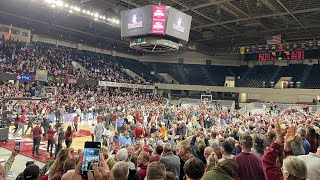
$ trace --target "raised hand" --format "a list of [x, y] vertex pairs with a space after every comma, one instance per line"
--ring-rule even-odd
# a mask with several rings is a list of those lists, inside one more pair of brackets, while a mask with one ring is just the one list
[[296, 127], [292, 126], [288, 128], [287, 133], [285, 137], [285, 141], [286, 143], [290, 143], [293, 142], [294, 139], [296, 134]]

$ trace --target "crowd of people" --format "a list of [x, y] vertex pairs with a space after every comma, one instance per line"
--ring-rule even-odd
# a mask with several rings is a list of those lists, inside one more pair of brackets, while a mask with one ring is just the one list
[[[111, 56], [85, 51], [80, 51], [76, 49], [59, 46], [59, 47], [45, 43], [35, 42], [27, 44], [22, 42], [11, 40], [13, 41], [5, 41], [4, 39], [0, 39], [0, 72], [16, 73], [23, 74], [35, 74], [37, 69], [43, 70], [47, 70], [49, 75], [65, 77], [74, 77], [89, 80], [112, 81], [112, 82], [149, 84], [151, 82], [143, 82], [137, 78], [133, 78], [128, 75], [119, 61], [110, 57]], [[71, 62], [76, 62], [83, 66], [86, 69], [77, 69]]]
[[[108, 179], [123, 180], [201, 180], [230, 180], [234, 179], [247, 180], [308, 180], [317, 180], [320, 176], [320, 133], [319, 128], [320, 116], [304, 108], [299, 109], [295, 108], [279, 109], [272, 105], [264, 108], [265, 112], [253, 113], [221, 107], [212, 108], [203, 103], [190, 107], [173, 107], [161, 97], [148, 90], [143, 90], [120, 88], [107, 88], [65, 84], [21, 82], [17, 83], [1, 82], [0, 87], [2, 121], [10, 127], [14, 127], [13, 136], [25, 137], [29, 130], [33, 141], [32, 156], [41, 156], [39, 149], [41, 140], [47, 142], [46, 164], [41, 168], [32, 162], [28, 162], [16, 179], [27, 179], [72, 180], [83, 179], [81, 168], [83, 156], [83, 149], [73, 149], [73, 135], [79, 133], [79, 123], [89, 123], [90, 135], [87, 140], [102, 143], [99, 165], [93, 165], [93, 172], [89, 172], [87, 179], [104, 180]], [[36, 69], [47, 69], [49, 73], [55, 75], [68, 74], [77, 77], [122, 82], [134, 82], [130, 78], [125, 76], [121, 67], [97, 55], [80, 54], [68, 48], [54, 47], [35, 43], [28, 45], [16, 42], [1, 43], [0, 52], [0, 71], [16, 73], [34, 73]], [[19, 152], [15, 150], [4, 165], [0, 165], [0, 179], [6, 179], [15, 158]], [[31, 97], [44, 95], [50, 93], [49, 100], [40, 101], [32, 100], [7, 100], [3, 98], [11, 97]], [[70, 62], [75, 59], [86, 67], [90, 72], [84, 73], [71, 67]], [[75, 114], [69, 122], [64, 118], [67, 113]], [[51, 93], [43, 89], [48, 86], [55, 87]]]
[[[92, 110], [94, 119], [90, 121], [92, 141], [101, 142], [102, 146], [99, 167], [94, 167], [94, 173], [89, 175], [88, 179], [117, 179], [121, 180], [132, 179], [238, 179], [295, 179], [299, 180], [310, 179], [319, 179], [320, 175], [319, 121], [320, 115], [309, 112], [307, 108], [296, 109], [292, 108], [285, 109], [265, 108], [264, 114], [254, 114], [228, 109], [215, 110], [202, 104], [190, 108], [173, 107], [166, 104], [161, 97], [143, 91], [127, 92], [116, 89], [96, 89], [90, 90], [85, 87], [58, 87], [59, 94], [51, 105], [47, 102], [20, 102], [8, 101], [8, 108], [2, 111], [14, 111], [19, 115], [15, 135], [22, 129], [22, 136], [26, 135], [23, 127], [30, 119], [34, 143], [33, 154], [37, 156], [41, 139], [48, 141], [48, 157], [56, 158], [53, 164], [49, 158], [44, 168], [47, 172], [30, 163], [19, 177], [27, 179], [38, 179], [76, 179], [81, 178], [82, 149], [79, 149], [76, 154], [72, 148], [72, 134], [76, 133], [80, 121], [86, 122], [86, 114]], [[13, 152], [0, 174], [5, 177], [13, 162], [17, 152]], [[69, 126], [65, 127], [63, 117], [63, 112], [77, 112]], [[48, 115], [52, 110], [57, 118], [55, 123], [48, 121]], [[34, 114], [35, 119], [29, 114]], [[20, 91], [25, 92], [24, 87]]]

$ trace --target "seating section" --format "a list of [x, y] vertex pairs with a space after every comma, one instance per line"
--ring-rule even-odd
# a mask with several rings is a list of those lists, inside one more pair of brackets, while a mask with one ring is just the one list
[[313, 65], [310, 73], [304, 85], [304, 88], [316, 89], [320, 88], [320, 65]]
[[293, 77], [292, 82], [295, 82], [300, 81], [301, 78], [306, 68], [306, 65], [300, 64], [291, 64], [293, 65], [285, 66], [281, 67], [281, 71], [280, 71], [275, 79], [270, 80], [276, 82], [282, 77]]
[[189, 84], [198, 85], [210, 85], [208, 81], [206, 80], [205, 75], [201, 68], [202, 65], [193, 65], [185, 64], [184, 63], [183, 68], [184, 71]]
[[240, 86], [243, 87], [263, 87], [263, 81], [267, 83], [275, 72], [278, 67], [279, 66], [271, 66], [265, 65], [267, 66], [256, 66], [252, 69], [248, 71], [250, 72], [240, 80]]
[[[224, 66], [213, 66], [189, 64], [159, 63], [143, 63], [139, 61], [125, 58], [118, 57], [86, 51], [80, 51], [76, 49], [65, 47], [57, 47], [50, 44], [35, 42], [28, 45], [20, 42], [11, 42], [6, 44], [2, 41], [0, 44], [0, 71], [14, 73], [35, 73], [35, 69], [46, 69], [51, 74], [57, 76], [72, 76], [84, 79], [89, 79], [118, 82], [151, 84], [162, 81], [158, 77], [157, 73], [167, 73], [182, 84], [203, 85], [224, 86], [226, 76], [230, 76], [235, 77], [236, 82], [236, 86], [245, 87], [263, 87], [263, 82], [268, 86], [270, 81], [276, 82], [282, 77], [288, 76], [293, 78], [292, 82], [302, 81], [301, 84], [303, 88], [320, 88], [320, 65], [309, 66], [301, 64], [295, 64], [281, 67], [272, 65], [258, 66], [250, 68], [244, 66], [240, 67]], [[124, 69], [129, 69], [147, 81], [145, 82], [128, 76]], [[71, 64], [72, 60], [77, 62], [87, 69], [85, 71], [74, 68]], [[150, 74], [151, 71], [156, 72], [155, 75]]]
[[114, 57], [123, 67], [124, 68], [129, 69], [138, 75], [143, 78], [148, 82], [152, 83], [160, 81], [159, 80], [159, 79], [149, 73], [152, 71], [152, 68], [147, 67], [146, 65], [139, 61], [125, 58], [118, 57]]

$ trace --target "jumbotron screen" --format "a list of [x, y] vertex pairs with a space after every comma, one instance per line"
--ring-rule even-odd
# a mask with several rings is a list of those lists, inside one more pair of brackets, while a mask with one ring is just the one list
[[188, 42], [189, 36], [192, 17], [180, 11], [169, 6], [153, 5], [146, 6], [121, 12], [121, 38], [127, 38], [148, 35], [157, 35], [167, 37], [171, 37]]

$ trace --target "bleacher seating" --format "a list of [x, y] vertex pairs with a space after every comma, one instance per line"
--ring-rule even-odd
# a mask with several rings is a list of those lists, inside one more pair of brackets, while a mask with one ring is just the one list
[[276, 70], [278, 66], [274, 66], [266, 65], [264, 66], [255, 66], [245, 77], [241, 78], [240, 85], [242, 87], [262, 87], [263, 81], [265, 82], [269, 82], [270, 79]]
[[188, 80], [189, 84], [196, 85], [210, 85], [208, 81], [206, 81], [204, 73], [202, 71], [200, 66], [204, 66], [202, 65], [196, 65], [184, 64], [183, 67], [184, 70]]
[[146, 66], [146, 65], [139, 61], [125, 58], [116, 57], [115, 59], [123, 66], [123, 68], [129, 69], [138, 75], [143, 78], [148, 82], [152, 83], [160, 81], [156, 77], [150, 74], [150, 73], [152, 70], [153, 69]]
[[292, 82], [296, 82], [299, 81], [302, 76], [303, 73], [306, 67], [306, 65], [300, 64], [291, 64], [293, 65], [285, 66], [281, 67], [281, 70], [275, 78], [270, 81], [278, 82], [281, 77], [293, 77]]
[[309, 88], [313, 89], [320, 88], [320, 65], [313, 65], [310, 73], [305, 83], [303, 88]]

